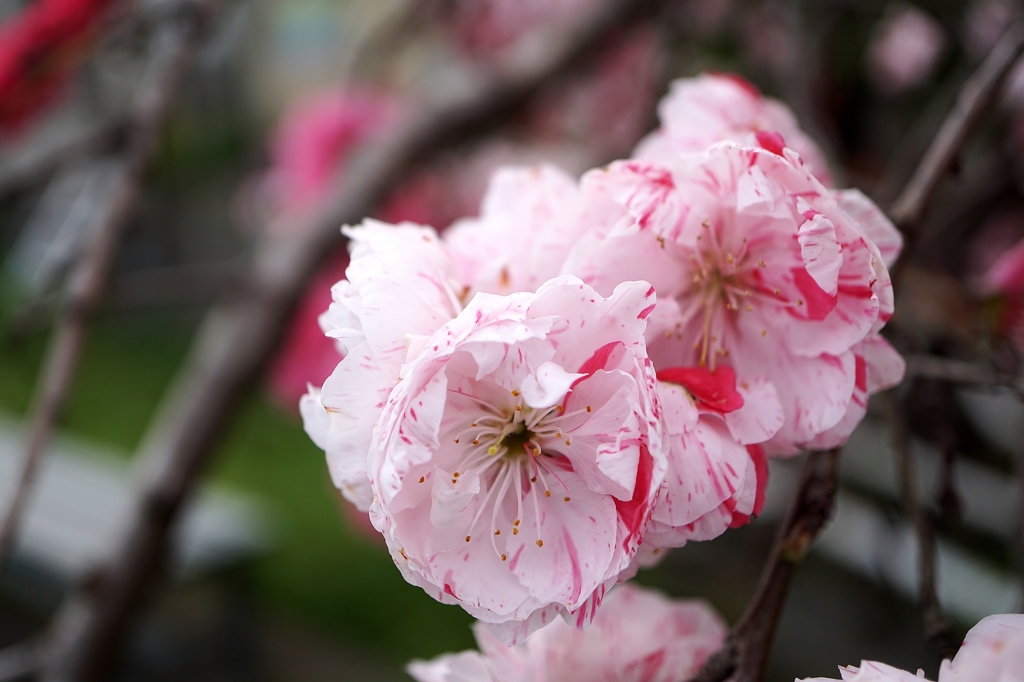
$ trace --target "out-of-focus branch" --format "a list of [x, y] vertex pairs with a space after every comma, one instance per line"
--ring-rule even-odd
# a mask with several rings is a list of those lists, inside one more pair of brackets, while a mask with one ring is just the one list
[[[1021, 599], [1014, 608], [1014, 612], [1024, 612], [1024, 494], [1019, 494], [1017, 521], [1013, 546], [1018, 574], [1018, 583], [1021, 587]], [[1024, 458], [1017, 461], [1016, 474], [1018, 491], [1024, 491]]]
[[89, 322], [102, 297], [110, 267], [114, 259], [120, 239], [137, 205], [145, 170], [156, 147], [158, 135], [191, 50], [194, 27], [178, 20], [169, 20], [157, 29], [152, 40], [148, 68], [134, 100], [128, 122], [128, 138], [117, 183], [110, 197], [112, 208], [72, 273], [60, 315], [45, 357], [28, 418], [28, 436], [18, 484], [0, 528], [0, 561], [5, 557], [13, 541], [37, 471], [40, 459], [55, 421], [64, 404], [78, 366]]
[[192, 349], [141, 449], [142, 475], [133, 496], [133, 512], [106, 565], [99, 570], [92, 590], [76, 592], [62, 607], [55, 618], [42, 680], [79, 681], [106, 679], [130, 616], [138, 609], [161, 562], [168, 533], [231, 412], [275, 346], [292, 305], [322, 257], [340, 240], [339, 225], [362, 219], [401, 179], [406, 171], [436, 151], [486, 130], [519, 108], [548, 80], [581, 62], [609, 34], [659, 8], [663, 0], [616, 0], [603, 3], [597, 12], [574, 26], [567, 40], [549, 40], [491, 78], [439, 102], [425, 104], [416, 118], [357, 157], [323, 210], [305, 217], [289, 218], [269, 227], [257, 249], [243, 289], [234, 299], [214, 308], [204, 321]]
[[892, 431], [893, 444], [897, 454], [902, 502], [905, 512], [911, 521], [918, 539], [918, 570], [919, 586], [918, 597], [923, 619], [926, 639], [930, 647], [942, 657], [950, 657], [957, 652], [957, 643], [952, 623], [944, 614], [937, 595], [935, 534], [932, 521], [928, 514], [920, 505], [917, 492], [917, 475], [911, 450], [910, 433], [904, 404], [894, 389], [886, 392], [887, 411]]
[[803, 468], [799, 486], [779, 531], [769, 559], [764, 568], [759, 586], [746, 611], [734, 627], [723, 648], [711, 657], [702, 669], [690, 682], [758, 682], [762, 677], [776, 629], [795, 570], [805, 556], [810, 546], [830, 518], [838, 486], [837, 471], [839, 449], [810, 452]]
[[7, 648], [0, 652], [0, 682], [11, 682], [30, 678], [34, 671], [39, 668], [41, 657], [41, 647], [37, 641], [28, 641]]
[[894, 203], [890, 213], [893, 222], [904, 232], [915, 230], [923, 217], [928, 203], [938, 183], [953, 164], [962, 146], [980, 118], [997, 94], [1001, 83], [1024, 50], [1024, 22], [1016, 21], [1009, 28], [983, 63], [962, 87], [955, 103], [907, 185]]
[[114, 120], [97, 122], [83, 128], [67, 138], [55, 144], [41, 145], [0, 166], [0, 198], [33, 186], [47, 178], [69, 160], [109, 144], [124, 127], [124, 121]]
[[905, 356], [907, 364], [906, 377], [928, 378], [956, 384], [983, 387], [1008, 387], [1024, 397], [1024, 378], [1001, 373], [994, 369], [977, 363], [935, 356], [915, 354]]

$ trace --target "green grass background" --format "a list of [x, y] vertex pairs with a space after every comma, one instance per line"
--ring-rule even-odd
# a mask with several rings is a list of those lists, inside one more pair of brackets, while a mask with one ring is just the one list
[[[470, 619], [461, 609], [438, 604], [421, 590], [406, 584], [382, 545], [351, 528], [328, 477], [323, 455], [305, 436], [298, 418], [271, 403], [260, 385], [245, 400], [231, 422], [207, 476], [215, 483], [254, 496], [267, 503], [278, 523], [275, 549], [252, 564], [246, 580], [261, 608], [344, 639], [396, 663], [471, 646]], [[162, 320], [101, 319], [90, 335], [83, 362], [60, 427], [69, 432], [111, 445], [120, 452], [131, 453], [138, 444], [157, 404], [188, 349], [191, 332], [186, 326]], [[25, 412], [45, 348], [46, 334], [40, 333], [25, 339], [0, 341], [0, 409], [18, 414]]]

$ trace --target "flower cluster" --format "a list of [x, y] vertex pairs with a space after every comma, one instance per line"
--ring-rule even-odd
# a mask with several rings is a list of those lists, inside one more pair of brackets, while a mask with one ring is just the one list
[[[1024, 678], [1024, 615], [1013, 614], [987, 616], [968, 632], [960, 649], [953, 659], [943, 661], [939, 671], [938, 682], [1018, 682]], [[841, 679], [847, 682], [925, 682], [922, 671], [915, 674], [876, 662], [865, 661], [858, 667], [840, 667]], [[826, 678], [808, 678], [802, 682], [833, 682]]]
[[888, 267], [900, 252], [900, 235], [864, 194], [830, 188], [824, 158], [787, 111], [735, 77], [705, 76], [676, 84], [661, 108], [662, 128], [642, 143], [635, 157], [587, 172], [578, 180], [551, 166], [501, 169], [494, 175], [478, 217], [458, 221], [441, 236], [427, 226], [370, 222], [344, 231], [351, 240], [351, 261], [319, 323], [344, 358], [319, 390], [311, 390], [300, 403], [307, 431], [326, 454], [333, 480], [347, 498], [369, 514], [404, 576], [440, 601], [460, 604], [507, 644], [516, 643], [558, 615], [582, 629], [594, 619], [607, 591], [668, 548], [715, 537], [761, 512], [769, 457], [842, 444], [865, 413], [868, 395], [901, 379], [904, 362], [878, 334], [894, 309]]

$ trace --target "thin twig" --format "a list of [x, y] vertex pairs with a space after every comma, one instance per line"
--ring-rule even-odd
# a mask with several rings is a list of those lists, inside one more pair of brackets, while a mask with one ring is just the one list
[[926, 639], [930, 647], [942, 657], [952, 657], [957, 648], [953, 624], [944, 614], [937, 593], [935, 532], [932, 519], [920, 505], [917, 490], [917, 475], [911, 448], [910, 433], [904, 404], [894, 389], [886, 393], [888, 415], [892, 431], [893, 443], [898, 459], [901, 494], [904, 511], [911, 521], [918, 539], [918, 570], [919, 584], [918, 597], [923, 619]]
[[830, 519], [838, 486], [837, 473], [839, 449], [809, 452], [801, 474], [800, 484], [778, 533], [755, 596], [733, 629], [724, 647], [710, 658], [702, 669], [690, 682], [757, 682], [762, 679], [775, 631], [785, 603], [792, 578], [814, 540]]
[[89, 323], [102, 297], [108, 274], [122, 236], [137, 205], [145, 171], [157, 145], [157, 138], [189, 54], [191, 31], [178, 22], [167, 21], [154, 35], [147, 73], [134, 100], [128, 123], [129, 137], [116, 184], [110, 196], [112, 208], [72, 274], [62, 312], [46, 354], [28, 418], [29, 426], [27, 442], [17, 488], [5, 513], [0, 531], [0, 565], [12, 546], [42, 455], [53, 426], [63, 406], [77, 370]]
[[1015, 612], [1024, 612], [1024, 458], [1019, 458], [1016, 467], [1016, 477], [1018, 496], [1018, 506], [1017, 519], [1013, 544], [1013, 551], [1018, 574], [1018, 584], [1021, 589], [1021, 596], [1015, 608]]
[[1016, 21], [1009, 28], [983, 63], [964, 85], [955, 103], [908, 183], [893, 205], [890, 215], [896, 225], [905, 232], [915, 230], [922, 218], [929, 201], [938, 183], [953, 164], [962, 146], [985, 111], [997, 95], [1001, 83], [1024, 50], [1024, 22]]
[[906, 377], [935, 379], [949, 383], [990, 388], [1003, 387], [1011, 388], [1019, 394], [1024, 395], [1024, 378], [1016, 377], [976, 363], [936, 356], [916, 354], [905, 356], [907, 364]]
[[552, 40], [503, 72], [444, 102], [424, 106], [419, 117], [355, 159], [342, 184], [319, 213], [268, 229], [255, 254], [245, 288], [235, 299], [213, 309], [206, 317], [190, 353], [141, 449], [142, 475], [133, 494], [133, 512], [104, 567], [100, 568], [94, 591], [75, 593], [59, 610], [51, 630], [51, 647], [41, 679], [82, 682], [106, 678], [130, 617], [138, 609], [160, 565], [169, 529], [207, 460], [227, 418], [276, 345], [291, 307], [321, 259], [340, 239], [338, 225], [361, 220], [412, 166], [439, 150], [485, 130], [521, 107], [547, 81], [584, 60], [604, 37], [661, 6], [660, 0], [613, 0], [575, 26], [568, 40]]

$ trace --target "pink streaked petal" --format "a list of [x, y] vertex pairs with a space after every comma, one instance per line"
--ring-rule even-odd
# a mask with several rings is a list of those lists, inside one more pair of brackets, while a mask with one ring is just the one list
[[852, 216], [864, 235], [878, 248], [886, 267], [892, 267], [901, 253], [904, 241], [902, 235], [879, 207], [858, 189], [845, 189], [843, 190], [833, 190], [832, 195], [840, 207]]
[[777, 433], [784, 423], [785, 419], [783, 408], [773, 384], [769, 381], [760, 378], [740, 382], [738, 389], [744, 400], [743, 408], [722, 416], [731, 434], [740, 444], [749, 445], [765, 442]]
[[[804, 267], [818, 287], [831, 297], [836, 295], [839, 275], [843, 260], [842, 249], [836, 237], [835, 225], [826, 216], [815, 212], [798, 229], [798, 238]], [[803, 206], [798, 201], [798, 208], [803, 208], [805, 213], [812, 210], [809, 205]]]

